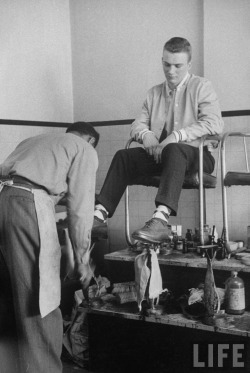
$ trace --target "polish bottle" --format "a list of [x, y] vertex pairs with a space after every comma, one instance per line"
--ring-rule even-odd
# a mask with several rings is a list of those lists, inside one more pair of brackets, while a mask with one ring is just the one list
[[177, 247], [178, 239], [177, 231], [173, 231], [172, 234], [173, 232], [173, 240], [172, 241], [173, 243], [173, 247], [176, 251]]
[[218, 241], [218, 237], [219, 239], [218, 234], [216, 227], [215, 226], [214, 233], [214, 242], [217, 243]]
[[193, 236], [193, 243], [194, 247], [197, 247], [200, 243], [200, 239], [199, 228], [195, 228], [195, 232]]
[[192, 241], [192, 229], [187, 229], [187, 232], [185, 238], [186, 236], [187, 241]]
[[183, 242], [182, 251], [183, 253], [187, 253], [188, 252], [187, 245], [187, 239], [185, 238], [181, 241]]
[[208, 224], [204, 224], [204, 228], [203, 230], [204, 234], [203, 232], [204, 238], [204, 244], [207, 245], [208, 245], [210, 240], [209, 237], [210, 233], [210, 229]]
[[235, 271], [231, 271], [231, 276], [226, 282], [225, 294], [226, 306], [226, 313], [231, 314], [239, 315], [244, 313], [245, 309], [245, 292], [244, 283], [242, 279], [237, 276], [239, 274]]
[[222, 238], [218, 238], [217, 242], [218, 248], [216, 255], [216, 259], [219, 260], [224, 260], [226, 258], [226, 254], [225, 249], [224, 242]]

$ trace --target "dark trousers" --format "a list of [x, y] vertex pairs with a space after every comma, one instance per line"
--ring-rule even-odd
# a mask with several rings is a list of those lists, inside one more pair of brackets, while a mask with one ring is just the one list
[[[61, 312], [58, 308], [42, 319], [39, 313], [39, 262], [40, 240], [33, 194], [30, 192], [10, 187], [5, 187], [0, 194], [0, 272], [0, 294], [2, 309], [0, 320], [0, 373], [22, 373], [26, 372], [37, 373], [62, 373], [62, 366], [60, 358], [62, 346], [63, 329]], [[11, 315], [12, 310], [14, 315], [12, 323], [5, 324]], [[8, 324], [8, 330], [3, 329]], [[16, 343], [16, 352], [13, 350]], [[4, 344], [8, 340], [8, 345]]]
[[[171, 209], [171, 215], [177, 215], [178, 203], [184, 180], [187, 172], [197, 172], [199, 168], [199, 149], [185, 144], [178, 144], [174, 143], [168, 145], [163, 149], [162, 156], [162, 161], [159, 165], [154, 161], [153, 157], [148, 155], [144, 149], [140, 147], [120, 150], [115, 154], [100, 193], [97, 199], [97, 203], [101, 203], [109, 212], [110, 217], [113, 215], [120, 200], [125, 190], [128, 185], [150, 185], [150, 178], [155, 175], [160, 175], [160, 184], [156, 195], [155, 202], [156, 206], [160, 204], [165, 205]], [[210, 152], [204, 146], [204, 171], [208, 173], [212, 173], [214, 168], [214, 159]]]

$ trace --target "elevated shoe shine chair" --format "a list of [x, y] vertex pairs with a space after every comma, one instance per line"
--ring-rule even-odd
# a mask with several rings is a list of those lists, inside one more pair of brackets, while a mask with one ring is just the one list
[[[233, 186], [250, 186], [250, 174], [249, 170], [247, 149], [246, 142], [246, 138], [250, 137], [250, 133], [236, 132], [228, 132], [223, 135], [221, 142], [221, 174], [222, 196], [223, 220], [223, 226], [224, 238], [225, 242], [229, 242], [228, 216], [227, 203], [227, 188]], [[245, 159], [246, 165], [246, 171], [230, 171], [226, 172], [226, 142], [232, 137], [231, 141], [235, 141], [238, 137], [242, 138], [242, 149], [244, 148]]]
[[[205, 189], [210, 188], [216, 188], [217, 180], [217, 174], [216, 176], [203, 172], [203, 148], [208, 140], [216, 145], [220, 144], [220, 137], [216, 135], [206, 135], [201, 138], [199, 146], [199, 171], [197, 172], [186, 174], [185, 181], [184, 179], [183, 189], [199, 189], [199, 220], [200, 244], [204, 246], [204, 235], [203, 228], [206, 221], [206, 210], [205, 193]], [[127, 243], [129, 247], [133, 247], [134, 244], [131, 238], [130, 231], [129, 206], [129, 187], [127, 187], [125, 193], [125, 235]], [[148, 186], [159, 187], [160, 180], [160, 176], [154, 176], [150, 179], [142, 177], [138, 177], [135, 184]], [[132, 143], [137, 141], [133, 139], [129, 139], [126, 145], [126, 149], [129, 149]], [[219, 162], [219, 155], [218, 160]]]

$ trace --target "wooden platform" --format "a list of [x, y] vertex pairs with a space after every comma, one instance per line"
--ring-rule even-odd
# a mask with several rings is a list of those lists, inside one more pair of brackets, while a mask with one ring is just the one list
[[190, 328], [204, 331], [234, 335], [250, 338], [250, 312], [246, 312], [242, 315], [237, 316], [224, 314], [218, 316], [216, 320], [216, 325], [212, 326], [206, 325], [200, 321], [196, 321], [186, 318], [182, 313], [174, 314], [154, 314], [142, 318], [138, 311], [138, 308], [136, 302], [120, 305], [110, 302], [106, 302], [103, 306], [96, 308], [93, 307], [90, 311], [92, 313], [107, 316], [140, 321], [141, 322], [146, 322], [169, 325], [180, 327]]
[[[237, 316], [224, 314], [219, 314], [215, 317], [213, 325], [207, 325], [203, 321], [190, 319], [181, 313], [170, 313], [163, 305], [157, 306], [156, 312], [147, 316], [142, 316], [139, 312], [137, 302], [121, 304], [111, 298], [97, 307], [92, 307], [89, 311], [90, 355], [91, 368], [97, 371], [103, 372], [103, 367], [107, 366], [106, 373], [126, 373], [135, 369], [139, 372], [149, 373], [156, 371], [160, 373], [171, 372], [194, 372], [192, 360], [194, 343], [201, 345], [208, 343], [214, 346], [218, 344], [235, 344], [239, 343], [245, 346], [245, 368], [250, 370], [250, 312], [246, 312], [242, 315]], [[167, 288], [181, 295], [183, 290], [188, 288], [204, 277], [208, 260], [192, 253], [184, 254], [177, 252], [169, 255], [158, 255], [162, 276], [166, 280]], [[126, 249], [104, 255], [105, 259], [109, 264], [111, 276], [119, 281], [134, 281], [133, 261], [138, 254]], [[235, 259], [226, 259], [222, 261], [215, 260], [214, 267], [218, 279], [222, 278], [221, 285], [233, 269], [242, 273], [241, 277], [244, 278], [247, 295], [250, 281], [250, 267], [244, 265]], [[208, 361], [207, 353], [205, 349], [200, 357], [201, 361]], [[233, 373], [235, 370], [228, 367], [227, 372]], [[213, 373], [221, 371], [214, 368]], [[204, 372], [210, 371], [205, 369]]]
[[[181, 267], [200, 268], [207, 268], [207, 259], [197, 255], [198, 254], [190, 253], [185, 254], [176, 251], [174, 253], [167, 255], [158, 254], [158, 260], [160, 265], [175, 266]], [[250, 272], [250, 266], [244, 265], [240, 261], [233, 258], [229, 258], [231, 259], [215, 260], [213, 265], [213, 269], [217, 270], [232, 271], [234, 270], [240, 272]], [[114, 252], [104, 255], [106, 260], [125, 262], [133, 262], [135, 258], [139, 253], [136, 253], [128, 249], [118, 251]]]
[[[245, 312], [243, 316], [222, 315], [216, 319], [216, 325], [212, 327], [201, 322], [188, 319], [182, 314], [172, 314], [152, 315], [144, 318], [144, 321], [154, 323], [167, 324], [180, 327], [191, 328], [212, 332], [250, 337], [250, 312]], [[207, 260], [193, 253], [184, 254], [180, 252], [176, 252], [168, 255], [163, 255], [159, 254], [158, 258], [160, 266], [183, 267], [187, 268], [206, 269], [207, 267]], [[130, 304], [120, 305], [108, 302], [98, 309], [94, 309], [90, 312], [102, 314], [108, 316], [118, 317], [126, 319], [140, 320], [140, 316], [138, 313], [137, 304], [132, 305]], [[247, 277], [250, 270], [250, 266], [243, 265], [239, 260], [231, 258], [232, 259], [216, 260], [215, 259], [213, 267], [215, 271], [229, 271], [229, 273], [225, 276], [230, 276], [230, 271], [234, 270], [240, 272], [244, 272]], [[110, 253], [105, 255], [105, 260], [110, 261], [114, 261], [114, 266], [116, 262], [125, 263], [133, 263], [135, 258], [139, 253], [131, 251], [130, 249], [126, 249], [119, 251]]]

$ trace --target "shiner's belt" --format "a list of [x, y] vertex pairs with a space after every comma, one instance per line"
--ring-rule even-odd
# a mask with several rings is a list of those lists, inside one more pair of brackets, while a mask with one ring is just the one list
[[4, 182], [7, 180], [8, 180], [12, 181], [12, 185], [14, 185], [27, 188], [31, 190], [32, 189], [42, 189], [48, 192], [46, 188], [43, 186], [37, 184], [21, 176], [17, 175], [11, 175], [9, 176], [0, 176], [0, 181]]

